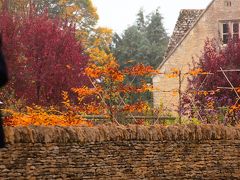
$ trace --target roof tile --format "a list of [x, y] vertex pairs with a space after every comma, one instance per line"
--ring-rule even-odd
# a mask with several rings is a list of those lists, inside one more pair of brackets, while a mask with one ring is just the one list
[[182, 9], [180, 12], [178, 19], [176, 24], [172, 35], [169, 41], [168, 47], [165, 53], [165, 58], [168, 57], [171, 52], [177, 45], [197, 20], [198, 18], [204, 10], [202, 9]]

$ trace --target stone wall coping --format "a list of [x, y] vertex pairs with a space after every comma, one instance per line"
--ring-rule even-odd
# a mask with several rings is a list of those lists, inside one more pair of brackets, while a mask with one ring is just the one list
[[102, 125], [91, 127], [71, 127], [49, 126], [45, 126], [5, 127], [5, 131], [6, 141], [8, 144], [21, 143], [80, 143], [94, 142], [113, 141], [129, 141], [133, 140], [146, 141], [192, 141], [215, 140], [240, 140], [240, 128], [234, 127], [229, 127], [221, 125], [177, 125], [169, 126], [155, 125], [151, 126], [133, 125], [129, 125], [125, 126], [121, 125], [111, 125]]

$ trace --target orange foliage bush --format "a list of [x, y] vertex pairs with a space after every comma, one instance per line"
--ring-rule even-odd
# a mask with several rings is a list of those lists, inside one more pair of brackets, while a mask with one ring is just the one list
[[31, 125], [40, 126], [69, 126], [92, 126], [93, 124], [89, 121], [86, 120], [80, 116], [70, 112], [62, 112], [58, 111], [52, 107], [45, 109], [39, 106], [35, 106], [33, 107], [27, 107], [26, 112], [18, 112], [13, 110], [9, 110], [5, 109], [4, 113], [8, 115], [4, 118], [4, 125], [7, 126], [27, 126]]
[[[115, 58], [111, 53], [109, 54], [104, 51], [97, 48], [92, 48], [94, 49], [89, 50], [89, 54], [90, 60], [87, 68], [85, 68], [85, 74], [89, 77], [92, 87], [82, 87], [72, 88], [72, 91], [78, 95], [79, 106], [79, 110], [87, 114], [91, 113], [94, 114], [103, 114], [109, 117], [113, 120], [116, 120], [119, 114], [128, 113], [137, 113], [146, 112], [149, 106], [147, 102], [142, 102], [140, 98], [138, 102], [133, 104], [129, 103], [128, 98], [135, 94], [141, 94], [152, 90], [152, 85], [147, 84], [145, 80], [146, 77], [150, 77], [158, 72], [150, 66], [146, 66], [142, 64], [139, 64], [132, 67], [121, 69]], [[138, 78], [138, 85], [129, 83], [127, 84], [126, 78], [130, 76]], [[83, 103], [88, 97], [92, 97], [92, 103], [85, 104]], [[80, 104], [84, 104], [83, 108]]]

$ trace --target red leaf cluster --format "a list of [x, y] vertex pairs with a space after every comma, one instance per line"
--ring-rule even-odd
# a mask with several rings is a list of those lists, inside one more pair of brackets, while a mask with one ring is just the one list
[[[228, 114], [229, 117], [239, 119], [240, 115], [240, 110], [235, 108], [239, 106], [239, 99], [237, 94], [240, 83], [239, 73], [240, 67], [240, 41], [230, 40], [226, 46], [218, 46], [215, 40], [207, 40], [205, 44], [203, 53], [199, 60], [199, 63], [195, 64], [196, 68], [200, 68], [206, 74], [200, 74], [189, 79], [189, 85], [188, 92], [195, 92], [192, 100], [189, 100], [188, 97], [184, 97], [184, 103], [187, 108], [185, 109], [186, 111], [190, 109], [191, 115], [196, 111], [191, 109], [193, 100], [194, 102], [199, 111], [199, 112], [202, 117], [206, 117], [211, 115], [211, 117], [215, 117], [218, 115], [223, 114], [224, 120], [226, 120], [227, 116], [225, 112], [228, 112], [229, 108], [235, 109], [235, 112], [233, 114], [230, 110]], [[224, 70], [224, 73], [220, 70]], [[199, 90], [196, 92], [194, 91]]]
[[20, 17], [5, 11], [0, 13], [0, 30], [3, 34], [4, 46], [4, 51], [9, 69], [11, 80], [9, 84], [9, 89], [13, 89], [16, 93], [17, 97], [26, 97], [28, 104], [34, 103], [41, 105], [60, 105], [62, 100], [61, 95], [61, 91], [68, 91], [73, 87], [80, 87], [89, 83], [88, 78], [82, 73], [87, 64], [88, 58], [84, 53], [81, 43], [76, 38], [75, 27], [68, 24], [58, 19], [53, 19], [49, 18], [47, 13], [40, 15], [36, 13], [32, 13], [31, 16], [24, 16]]

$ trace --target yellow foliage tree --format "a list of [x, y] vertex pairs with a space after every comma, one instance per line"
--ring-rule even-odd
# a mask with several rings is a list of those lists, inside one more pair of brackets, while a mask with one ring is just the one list
[[6, 9], [12, 12], [22, 15], [31, 15], [31, 9], [35, 9], [38, 13], [42, 13], [48, 10], [50, 17], [54, 17], [58, 16], [65, 20], [70, 24], [74, 24], [76, 26], [78, 39], [82, 41], [86, 48], [87, 49], [90, 47], [96, 46], [107, 47], [111, 41], [112, 36], [112, 32], [110, 29], [101, 27], [96, 27], [97, 22], [99, 18], [97, 13], [97, 9], [93, 6], [92, 0], [0, 0], [0, 5], [1, 9]]

